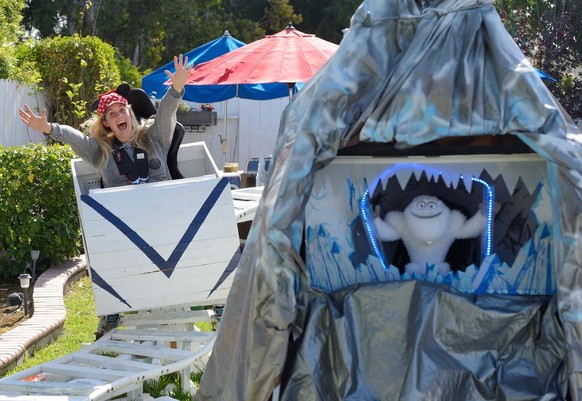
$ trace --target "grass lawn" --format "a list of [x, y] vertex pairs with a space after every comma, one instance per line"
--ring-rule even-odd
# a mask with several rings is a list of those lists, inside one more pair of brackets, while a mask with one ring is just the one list
[[66, 292], [64, 300], [67, 313], [63, 333], [53, 342], [47, 346], [40, 349], [35, 352], [34, 356], [26, 358], [25, 362], [20, 365], [13, 370], [7, 373], [7, 375], [44, 363], [80, 349], [83, 343], [92, 343], [95, 338], [95, 331], [97, 327], [98, 319], [95, 310], [95, 305], [89, 276], [85, 276], [72, 284]]
[[[98, 322], [90, 279], [86, 275], [71, 285], [67, 291], [64, 300], [67, 313], [63, 333], [52, 343], [47, 346], [36, 351], [34, 356], [27, 358], [25, 362], [5, 375], [9, 375], [40, 364], [53, 360], [80, 349], [83, 343], [92, 343], [95, 339], [95, 333]], [[191, 395], [180, 393], [179, 374], [173, 374], [162, 377], [158, 382], [151, 382], [144, 385], [144, 391], [158, 398], [167, 386], [172, 383], [177, 390], [169, 395], [183, 401], [188, 401], [192, 399]], [[191, 379], [198, 386], [202, 373], [200, 372], [192, 375]], [[211, 325], [209, 325], [203, 329], [211, 329]]]

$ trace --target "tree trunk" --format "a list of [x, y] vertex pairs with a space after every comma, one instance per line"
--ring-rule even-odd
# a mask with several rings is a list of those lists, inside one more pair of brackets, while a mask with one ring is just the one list
[[138, 41], [133, 48], [131, 60], [133, 65], [135, 66], [139, 65], [140, 48], [140, 44]]

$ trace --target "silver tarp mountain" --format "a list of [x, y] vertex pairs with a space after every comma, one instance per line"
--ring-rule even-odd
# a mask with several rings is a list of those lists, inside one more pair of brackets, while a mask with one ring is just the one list
[[[582, 395], [582, 274], [582, 244], [580, 237], [582, 218], [581, 134], [545, 86], [506, 31], [491, 0], [365, 0], [355, 12], [350, 28], [336, 53], [292, 101], [283, 114], [278, 141], [264, 194], [241, 258], [214, 349], [195, 400], [268, 400], [274, 388], [281, 384], [281, 400], [540, 400], [581, 399]], [[395, 143], [402, 149], [446, 137], [475, 136], [487, 134], [517, 136], [546, 160], [554, 217], [553, 226], [552, 268], [558, 273], [557, 296], [467, 295], [441, 284], [405, 281], [351, 286], [328, 294], [311, 287], [308, 271], [300, 254], [304, 227], [304, 208], [310, 196], [315, 174], [330, 164], [340, 149], [361, 141]]]

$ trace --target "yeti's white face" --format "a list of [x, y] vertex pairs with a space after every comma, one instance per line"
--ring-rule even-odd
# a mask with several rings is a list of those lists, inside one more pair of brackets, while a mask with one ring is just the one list
[[438, 217], [443, 212], [444, 208], [444, 204], [437, 198], [429, 196], [419, 196], [412, 201], [410, 205], [406, 208], [406, 212], [411, 213], [415, 217], [421, 219], [429, 219]]
[[450, 217], [450, 209], [439, 199], [433, 196], [423, 195], [419, 195], [409, 204], [404, 211], [405, 220], [410, 231], [413, 232], [415, 237], [425, 242], [433, 242], [438, 240], [446, 231]]

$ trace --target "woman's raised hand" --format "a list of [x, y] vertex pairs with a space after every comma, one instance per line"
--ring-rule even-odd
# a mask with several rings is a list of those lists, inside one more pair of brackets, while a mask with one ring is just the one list
[[35, 114], [31, 108], [27, 105], [24, 105], [24, 109], [20, 108], [19, 110], [19, 114], [22, 122], [29, 126], [31, 128], [49, 135], [52, 130], [52, 127], [47, 121], [46, 117], [47, 113], [46, 109], [42, 110], [40, 115]]
[[181, 53], [179, 56], [174, 56], [174, 61], [175, 73], [173, 74], [169, 71], [165, 69], [165, 73], [168, 75], [174, 89], [179, 92], [182, 92], [185, 84], [189, 77], [190, 71], [192, 66], [188, 67], [188, 57], [184, 57]]

